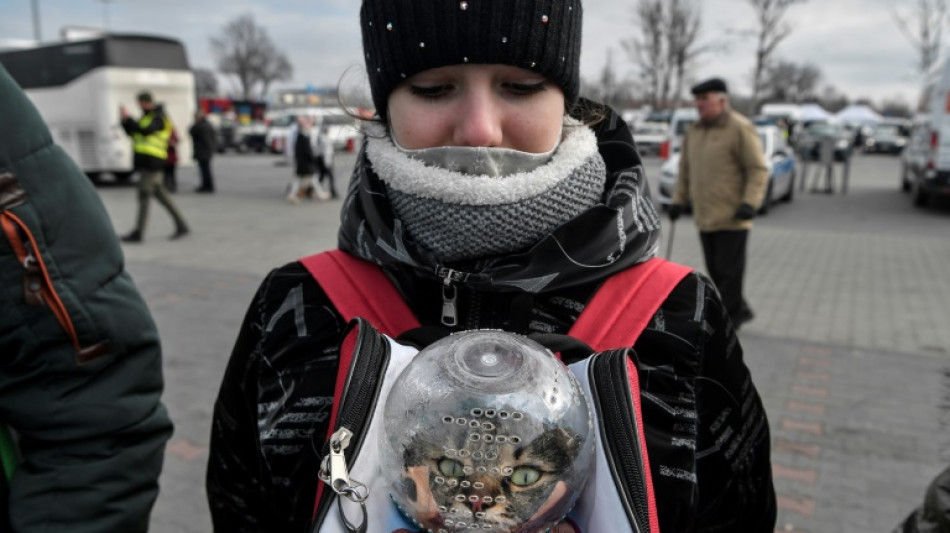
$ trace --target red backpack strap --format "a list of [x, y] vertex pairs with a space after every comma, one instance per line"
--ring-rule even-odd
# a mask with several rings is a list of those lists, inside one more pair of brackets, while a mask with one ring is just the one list
[[694, 270], [690, 268], [657, 257], [629, 268], [610, 277], [595, 294], [571, 329], [568, 334], [587, 343], [596, 352], [623, 347], [633, 346], [657, 310], [680, 281]]
[[395, 287], [378, 266], [370, 262], [358, 258], [340, 250], [332, 250], [303, 258], [299, 260], [315, 278], [337, 310], [347, 322], [356, 317], [364, 318], [380, 332], [393, 338], [408, 330], [419, 327], [418, 321]]

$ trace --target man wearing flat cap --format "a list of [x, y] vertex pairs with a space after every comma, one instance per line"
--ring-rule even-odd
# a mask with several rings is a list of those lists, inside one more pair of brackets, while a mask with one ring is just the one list
[[753, 124], [743, 116], [730, 108], [726, 83], [722, 79], [712, 78], [696, 85], [691, 90], [701, 120], [687, 128], [681, 150], [678, 181], [669, 210], [670, 220], [675, 221], [686, 205], [692, 204], [694, 221], [699, 231], [708, 273], [720, 292], [724, 304], [736, 328], [754, 316], [743, 296], [743, 283], [748, 235], [767, 188], [768, 171], [759, 139]]

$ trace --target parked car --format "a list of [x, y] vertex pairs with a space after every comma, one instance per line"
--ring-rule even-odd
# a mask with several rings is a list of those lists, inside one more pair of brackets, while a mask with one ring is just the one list
[[903, 151], [907, 142], [907, 130], [901, 124], [890, 122], [882, 122], [872, 127], [865, 139], [863, 149], [865, 153], [881, 153], [897, 155]]
[[659, 155], [661, 143], [666, 140], [668, 133], [668, 125], [663, 122], [640, 122], [631, 128], [636, 145], [640, 155]]
[[678, 152], [687, 127], [691, 124], [699, 120], [699, 114], [695, 107], [677, 108], [671, 112], [668, 129], [667, 138], [661, 146], [660, 151], [660, 157], [666, 159]]
[[314, 117], [314, 127], [318, 129], [326, 123], [328, 135], [332, 140], [336, 150], [353, 150], [360, 136], [357, 120], [342, 109], [333, 107], [312, 107], [287, 109], [268, 112], [268, 118], [270, 122], [266, 135], [265, 144], [271, 152], [288, 154], [287, 149], [289, 138], [292, 134], [292, 127], [299, 116], [308, 115]]
[[829, 122], [814, 122], [805, 127], [798, 139], [799, 154], [810, 161], [819, 161], [821, 157], [821, 147], [824, 140], [829, 139], [833, 142], [833, 150], [834, 161], [844, 161], [851, 157], [854, 136], [852, 132], [841, 125]]
[[[947, 163], [946, 158], [950, 157], [950, 150], [940, 147], [939, 143], [940, 137], [939, 132], [933, 130], [933, 121], [928, 115], [919, 115], [913, 122], [907, 144], [901, 155], [901, 167], [900, 178], [901, 190], [905, 192], [911, 192], [914, 204], [922, 207], [928, 204], [934, 194], [950, 194], [947, 176], [950, 171], [937, 170], [942, 166], [950, 167]], [[943, 159], [938, 159], [942, 155]]]
[[[798, 163], [793, 150], [788, 144], [780, 128], [776, 126], [760, 126], [756, 128], [763, 150], [766, 163], [769, 168], [769, 181], [765, 197], [759, 211], [760, 214], [767, 214], [772, 204], [782, 201], [789, 202], [793, 200]], [[678, 151], [662, 165], [657, 191], [657, 199], [662, 208], [666, 208], [671, 204], [678, 177], [680, 154]]]

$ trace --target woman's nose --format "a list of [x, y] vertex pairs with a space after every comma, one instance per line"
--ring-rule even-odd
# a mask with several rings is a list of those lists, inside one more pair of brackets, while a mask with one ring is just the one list
[[460, 103], [458, 115], [456, 117], [453, 142], [456, 146], [483, 147], [494, 147], [501, 146], [503, 140], [502, 113], [490, 92], [482, 91], [472, 91], [467, 93]]

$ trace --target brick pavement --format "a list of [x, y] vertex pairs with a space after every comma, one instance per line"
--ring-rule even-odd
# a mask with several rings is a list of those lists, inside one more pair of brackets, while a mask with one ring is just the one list
[[[793, 204], [777, 206], [759, 222], [751, 237], [747, 294], [758, 316], [741, 333], [745, 351], [771, 420], [776, 484], [780, 497], [779, 530], [809, 532], [889, 531], [921, 498], [928, 481], [948, 460], [948, 430], [950, 330], [942, 322], [950, 313], [950, 207], [923, 211], [912, 208], [908, 197], [897, 192], [897, 167], [893, 158], [858, 157], [848, 196], [798, 193]], [[211, 404], [246, 304], [260, 279], [271, 267], [334, 245], [340, 202], [286, 206], [280, 197], [290, 169], [274, 166], [270, 157], [226, 157], [218, 160], [219, 194], [207, 197], [182, 192], [176, 199], [196, 232], [181, 242], [165, 241], [172, 225], [160, 208], [153, 208], [146, 244], [125, 247], [129, 267], [155, 314], [166, 348], [167, 403], [178, 428], [170, 446], [162, 480], [163, 492], [153, 516], [154, 532], [201, 532], [210, 530], [203, 498], [203, 478]], [[701, 251], [690, 218], [678, 221], [672, 259], [702, 269]], [[134, 218], [134, 192], [127, 188], [100, 188], [103, 199], [119, 230], [125, 230]], [[180, 180], [186, 190], [190, 171], [185, 169]], [[648, 173], [656, 176], [656, 161], [648, 162]]]

